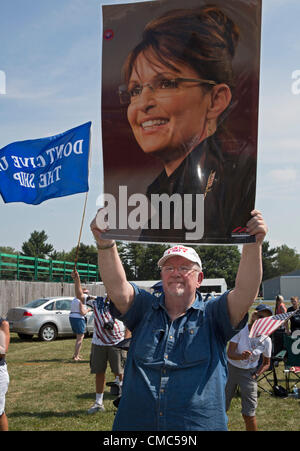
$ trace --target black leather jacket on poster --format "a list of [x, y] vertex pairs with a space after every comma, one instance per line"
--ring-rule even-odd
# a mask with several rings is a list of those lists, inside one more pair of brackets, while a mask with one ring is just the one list
[[[250, 154], [245, 145], [238, 145], [239, 153], [233, 152], [222, 152], [218, 139], [213, 136], [205, 140], [192, 151], [172, 174], [168, 177], [165, 170], [159, 175], [147, 189], [147, 196], [151, 201], [151, 195], [156, 194], [160, 195], [165, 193], [170, 196], [175, 193], [182, 194], [205, 194], [210, 180], [212, 184], [205, 197], [204, 204], [204, 234], [201, 240], [195, 240], [194, 244], [201, 243], [223, 244], [230, 243], [241, 243], [254, 241], [253, 237], [245, 236], [243, 230], [251, 216], [250, 212], [254, 209], [256, 180], [256, 159]], [[148, 229], [143, 228], [139, 241], [155, 241], [185, 243], [194, 243], [190, 240], [186, 240], [185, 235], [188, 230], [184, 226], [179, 229], [174, 228], [174, 206], [171, 202], [170, 214], [171, 218], [171, 226], [169, 230], [162, 227], [161, 219], [163, 211], [159, 212], [160, 223], [158, 229], [151, 230], [150, 219], [148, 225]], [[196, 199], [193, 195], [192, 213], [195, 220]], [[242, 233], [231, 236], [235, 230]], [[184, 206], [182, 202], [184, 214]]]

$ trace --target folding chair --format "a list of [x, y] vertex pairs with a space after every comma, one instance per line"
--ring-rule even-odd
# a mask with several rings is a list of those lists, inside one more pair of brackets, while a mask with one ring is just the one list
[[286, 353], [284, 357], [284, 362], [285, 368], [284, 370], [286, 386], [286, 390], [290, 393], [290, 385], [292, 377], [293, 379], [293, 385], [298, 385], [300, 382], [300, 330], [295, 330], [291, 336], [287, 335], [284, 336], [284, 342]]
[[[272, 356], [270, 360], [270, 365], [269, 369], [262, 374], [257, 380], [258, 387], [262, 390], [271, 395], [274, 395], [279, 396], [278, 391], [279, 390], [274, 388], [276, 387], [280, 387], [278, 385], [278, 380], [276, 372], [276, 368], [278, 367], [279, 362], [283, 360], [284, 352], [282, 351], [275, 356]], [[261, 385], [262, 381], [264, 381], [264, 380], [268, 383], [271, 389], [267, 389]], [[260, 366], [260, 362], [259, 361], [258, 367]]]
[[[278, 384], [278, 378], [276, 372], [279, 366], [279, 363], [284, 361], [284, 358], [286, 354], [286, 350], [282, 349], [283, 345], [283, 339], [282, 342], [282, 346], [278, 346], [278, 342], [277, 337], [275, 337], [273, 333], [270, 337], [272, 340], [272, 356], [271, 356], [269, 369], [262, 374], [257, 380], [258, 387], [262, 390], [271, 395], [284, 398], [287, 397], [288, 393], [286, 389]], [[267, 390], [261, 383], [265, 380], [271, 388]], [[262, 357], [261, 355], [257, 368], [259, 368], [262, 362]]]

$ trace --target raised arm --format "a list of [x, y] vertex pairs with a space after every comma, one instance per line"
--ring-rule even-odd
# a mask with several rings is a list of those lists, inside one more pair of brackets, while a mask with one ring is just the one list
[[76, 298], [80, 301], [79, 306], [80, 314], [84, 316], [90, 311], [92, 310], [91, 308], [87, 308], [85, 304], [85, 296], [82, 289], [81, 284], [80, 278], [79, 274], [76, 269], [71, 273], [71, 277], [73, 278], [75, 286], [75, 294]]
[[262, 277], [262, 243], [267, 232], [267, 227], [260, 212], [254, 209], [251, 213], [252, 217], [247, 224], [247, 229], [250, 234], [256, 236], [256, 242], [243, 245], [242, 253], [234, 288], [228, 295], [228, 308], [231, 322], [234, 327], [237, 326], [249, 309], [257, 297]]
[[76, 269], [71, 273], [71, 277], [73, 278], [75, 286], [75, 294], [76, 298], [80, 300], [83, 303], [85, 299], [84, 296], [83, 290], [82, 290], [80, 278], [79, 274]]
[[95, 217], [90, 226], [92, 232], [96, 241], [98, 252], [98, 261], [100, 276], [106, 288], [107, 294], [116, 307], [122, 314], [126, 313], [134, 299], [134, 290], [131, 284], [127, 281], [126, 274], [119, 256], [116, 244], [114, 240], [110, 240], [104, 239], [104, 231], [99, 229], [96, 222], [96, 218]]

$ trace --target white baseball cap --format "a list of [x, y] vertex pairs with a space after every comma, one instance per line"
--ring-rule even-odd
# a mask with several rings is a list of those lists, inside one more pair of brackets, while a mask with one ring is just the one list
[[185, 258], [199, 265], [200, 269], [202, 269], [202, 264], [200, 258], [196, 252], [193, 248], [180, 245], [177, 245], [170, 248], [165, 251], [162, 258], [157, 263], [160, 268], [165, 262], [168, 258], [175, 256], [180, 256]]

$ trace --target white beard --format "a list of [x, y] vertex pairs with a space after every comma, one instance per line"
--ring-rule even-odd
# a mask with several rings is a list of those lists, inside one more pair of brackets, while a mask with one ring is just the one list
[[184, 288], [180, 287], [176, 289], [176, 291], [175, 295], [179, 297], [183, 296], [185, 291]]
[[169, 288], [167, 289], [169, 294], [173, 296], [180, 297], [182, 297], [183, 296], [185, 292], [185, 288], [181, 286], [177, 286], [175, 287]]

